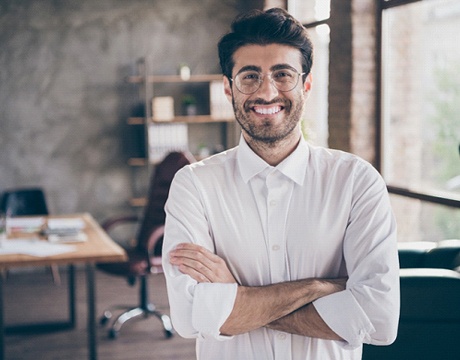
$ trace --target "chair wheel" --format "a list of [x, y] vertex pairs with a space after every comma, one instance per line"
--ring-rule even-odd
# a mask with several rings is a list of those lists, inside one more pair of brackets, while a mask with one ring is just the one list
[[114, 330], [115, 329], [110, 329], [109, 334], [109, 338], [112, 339], [116, 339], [118, 336], [118, 331]]
[[100, 318], [99, 323], [102, 326], [104, 326], [108, 323], [109, 319], [110, 318], [108, 318], [104, 316]]
[[172, 337], [173, 337], [173, 332], [169, 330], [165, 330], [164, 333], [166, 339], [168, 339]]

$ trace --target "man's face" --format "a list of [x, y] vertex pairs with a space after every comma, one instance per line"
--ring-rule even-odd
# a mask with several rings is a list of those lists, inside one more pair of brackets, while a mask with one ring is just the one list
[[243, 135], [249, 140], [254, 140], [268, 144], [274, 144], [291, 136], [297, 141], [300, 131], [299, 123], [311, 84], [310, 74], [304, 84], [301, 75], [296, 85], [291, 91], [284, 92], [277, 89], [267, 76], [275, 71], [281, 71], [285, 69], [293, 70], [300, 74], [302, 70], [301, 63], [301, 54], [299, 50], [289, 46], [277, 44], [263, 45], [248, 45], [240, 48], [233, 54], [234, 65], [231, 78], [235, 79], [237, 75], [246, 69], [251, 69], [261, 73], [264, 79], [258, 90], [251, 94], [244, 94], [237, 89], [234, 81], [230, 82], [225, 77], [225, 92], [228, 98], [232, 101], [236, 118], [243, 130]]

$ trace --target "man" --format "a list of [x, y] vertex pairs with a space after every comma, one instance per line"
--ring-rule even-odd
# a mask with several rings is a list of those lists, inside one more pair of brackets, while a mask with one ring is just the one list
[[363, 343], [384, 345], [395, 340], [399, 311], [398, 265], [396, 241], [396, 227], [383, 180], [369, 164], [351, 154], [311, 146], [302, 138], [300, 120], [311, 86], [312, 47], [304, 28], [284, 10], [272, 9], [265, 12], [254, 11], [234, 21], [231, 32], [223, 37], [218, 45], [226, 95], [233, 105], [236, 119], [243, 129], [239, 146], [178, 171], [172, 185], [166, 207], [167, 218], [163, 252], [163, 260], [173, 323], [180, 336], [197, 339], [197, 358], [202, 359], [361, 359]]

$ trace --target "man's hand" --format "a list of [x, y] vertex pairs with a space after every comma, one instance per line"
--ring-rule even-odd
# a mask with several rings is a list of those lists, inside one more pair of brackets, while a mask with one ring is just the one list
[[174, 250], [170, 252], [170, 264], [177, 266], [182, 273], [190, 276], [199, 283], [207, 282], [214, 283], [236, 283], [236, 281], [223, 259], [209, 251], [203, 247], [195, 244], [187, 243], [180, 243]]

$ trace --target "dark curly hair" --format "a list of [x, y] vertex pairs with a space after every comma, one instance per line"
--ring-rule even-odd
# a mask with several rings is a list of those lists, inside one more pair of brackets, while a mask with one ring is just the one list
[[233, 22], [231, 28], [232, 31], [222, 37], [218, 44], [218, 49], [220, 64], [223, 75], [230, 79], [232, 76], [232, 72], [234, 64], [233, 55], [240, 47], [247, 45], [258, 45], [281, 44], [298, 48], [302, 56], [302, 70], [305, 74], [304, 79], [310, 72], [313, 60], [313, 47], [306, 30], [299, 21], [294, 18], [285, 10], [278, 8], [273, 8], [266, 11], [254, 10], [239, 16]]

